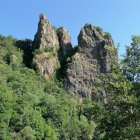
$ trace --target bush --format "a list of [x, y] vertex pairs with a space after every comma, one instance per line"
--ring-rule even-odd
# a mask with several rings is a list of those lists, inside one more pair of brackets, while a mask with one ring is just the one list
[[111, 39], [112, 37], [110, 33], [106, 32], [104, 36], [105, 39]]
[[96, 27], [96, 30], [99, 32], [103, 32], [103, 29], [100, 27]]

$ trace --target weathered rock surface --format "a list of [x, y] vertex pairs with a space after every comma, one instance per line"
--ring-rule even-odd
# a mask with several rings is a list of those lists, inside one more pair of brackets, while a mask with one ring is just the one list
[[55, 70], [59, 69], [58, 73], [60, 78], [64, 78], [64, 86], [67, 91], [77, 96], [83, 97], [87, 97], [91, 98], [94, 96], [93, 89], [97, 81], [101, 80], [99, 76], [103, 73], [110, 73], [112, 68], [113, 60], [114, 56], [116, 55], [113, 41], [109, 33], [103, 32], [101, 28], [97, 27], [87, 24], [82, 28], [78, 37], [78, 47], [74, 49], [72, 48], [71, 39], [66, 29], [62, 27], [58, 29], [53, 28], [53, 27], [49, 22], [47, 18], [41, 13], [40, 20], [38, 26], [38, 30], [35, 36], [34, 45], [34, 52], [33, 63], [36, 69], [45, 77], [50, 77], [54, 74]]
[[33, 60], [33, 64], [38, 71], [42, 74], [42, 76], [46, 77], [50, 77], [54, 72], [60, 65], [59, 66], [59, 61], [57, 56], [57, 52], [59, 48], [59, 43], [57, 34], [55, 28], [51, 25], [46, 17], [42, 14], [40, 16], [40, 20], [38, 26], [38, 30], [35, 36], [34, 43], [34, 47], [35, 51], [34, 52], [35, 54]]
[[42, 76], [47, 78], [51, 76], [52, 76], [52, 75], [57, 68], [59, 68], [59, 62], [57, 58], [52, 56], [50, 58], [50, 54], [46, 53], [41, 53], [43, 54], [36, 54], [33, 59], [33, 63], [35, 66], [36, 70], [42, 74]]
[[54, 46], [58, 47], [59, 45], [58, 39], [55, 28], [51, 25], [47, 18], [44, 14], [40, 14], [40, 20], [38, 24], [38, 30], [35, 36], [34, 43], [35, 50], [36, 49], [43, 49], [47, 47], [54, 47]]
[[95, 84], [99, 79], [100, 74], [102, 73], [106, 73], [111, 72], [111, 67], [113, 62], [112, 62], [114, 54], [114, 45], [113, 41], [111, 37], [108, 33], [104, 32], [99, 28], [93, 26], [89, 24], [86, 24], [81, 30], [79, 35], [78, 38], [79, 49], [78, 50], [72, 58], [72, 62], [69, 64], [69, 68], [67, 70], [67, 75], [65, 79], [65, 88], [71, 93], [77, 95], [81, 97], [87, 97], [92, 98], [93, 95], [92, 90]]
[[62, 54], [62, 58], [60, 59], [65, 59], [71, 55], [73, 48], [72, 49], [71, 39], [70, 35], [69, 35], [67, 30], [63, 27], [61, 27], [57, 29], [57, 32], [59, 40], [60, 47]]

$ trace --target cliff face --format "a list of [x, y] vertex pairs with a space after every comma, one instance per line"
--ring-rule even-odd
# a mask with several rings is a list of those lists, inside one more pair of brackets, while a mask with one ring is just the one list
[[71, 38], [68, 33], [68, 31], [63, 27], [61, 27], [57, 29], [57, 32], [59, 40], [60, 48], [61, 50], [60, 51], [62, 55], [61, 56], [61, 60], [63, 61], [68, 57], [70, 56], [73, 50], [71, 42]]
[[[64, 86], [67, 91], [77, 96], [83, 97], [87, 97], [92, 98], [93, 96], [92, 90], [96, 82], [101, 79], [99, 78], [102, 73], [110, 73], [113, 62], [114, 55], [116, 55], [113, 50], [115, 50], [113, 41], [109, 33], [103, 32], [101, 28], [97, 27], [87, 24], [82, 28], [78, 37], [78, 48], [73, 49], [71, 42], [71, 38], [68, 33], [66, 29], [62, 27], [57, 29], [53, 28], [45, 16], [41, 13], [40, 20], [38, 26], [38, 30], [35, 36], [34, 44], [35, 54], [33, 59], [33, 63], [38, 71], [45, 77], [49, 77], [54, 74], [54, 72], [58, 69], [62, 70], [61, 74], [65, 74], [64, 82]], [[70, 56], [70, 60], [66, 59]]]
[[[82, 28], [78, 37], [78, 43], [83, 49], [84, 47], [85, 53], [89, 58], [96, 59], [98, 63], [100, 70], [100, 72], [110, 72], [111, 70], [111, 58], [113, 53], [111, 52], [111, 48], [113, 51], [114, 47], [114, 43], [112, 39], [110, 34], [106, 32], [103, 32], [101, 28], [93, 26], [89, 24], [86, 24], [83, 29]], [[109, 50], [110, 48], [110, 52]]]
[[43, 76], [47, 78], [48, 77], [52, 76], [56, 69], [58, 69], [60, 65], [58, 60], [57, 53], [57, 52], [59, 48], [59, 43], [56, 31], [53, 27], [49, 22], [47, 18], [42, 14], [41, 13], [38, 26], [38, 30], [35, 36], [34, 43], [34, 53], [33, 64], [37, 71], [39, 71], [42, 75]]
[[40, 19], [38, 25], [38, 30], [35, 36], [34, 43], [34, 48], [37, 49], [42, 49], [50, 47], [54, 47], [54, 46], [58, 47], [59, 45], [58, 39], [55, 28], [51, 25], [47, 18], [44, 14], [40, 14]]
[[92, 26], [93, 25], [87, 24], [81, 29], [79, 36], [78, 37], [78, 41], [79, 47], [78, 45], [78, 50], [72, 58], [72, 62], [69, 64], [69, 68], [67, 70], [67, 76], [65, 79], [65, 87], [68, 91], [81, 97], [87, 97], [91, 98], [94, 96], [92, 92], [92, 90], [95, 84], [99, 79], [100, 81], [99, 77], [102, 73], [106, 73], [111, 72], [112, 61], [114, 56], [113, 50], [115, 49], [113, 41], [109, 33], [103, 32], [100, 28]]

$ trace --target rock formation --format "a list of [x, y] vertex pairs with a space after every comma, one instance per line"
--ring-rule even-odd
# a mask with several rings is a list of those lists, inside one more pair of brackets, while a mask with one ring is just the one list
[[[56, 29], [51, 25], [46, 17], [41, 13], [40, 20], [38, 26], [38, 30], [35, 36], [34, 45], [34, 54], [33, 63], [35, 67], [42, 75], [46, 77], [50, 77], [58, 69], [61, 71], [58, 76], [65, 74], [64, 82], [64, 86], [67, 91], [77, 96], [83, 97], [87, 97], [92, 98], [94, 95], [93, 91], [93, 87], [94, 87], [96, 82], [101, 79], [99, 78], [102, 73], [110, 73], [112, 68], [113, 60], [114, 55], [116, 55], [113, 41], [109, 33], [103, 32], [101, 28], [97, 27], [87, 24], [82, 28], [78, 37], [78, 46], [73, 49], [71, 42], [71, 38], [69, 35], [67, 30], [63, 27]], [[68, 57], [70, 57], [70, 61], [66, 61]]]
[[107, 73], [111, 71], [112, 62], [114, 54], [113, 50], [115, 49], [113, 41], [109, 33], [103, 32], [99, 27], [95, 27], [89, 24], [86, 24], [81, 30], [79, 35], [78, 37], [78, 41], [79, 47], [78, 45], [78, 50], [72, 58], [72, 62], [69, 64], [69, 68], [67, 70], [67, 76], [65, 79], [65, 84], [64, 84], [66, 89], [73, 94], [75, 94], [78, 96], [83, 97], [87, 97], [91, 98], [94, 96], [92, 92], [92, 90], [95, 84], [99, 79], [99, 76], [103, 73]]
[[33, 64], [38, 71], [42, 74], [42, 76], [46, 77], [50, 77], [54, 72], [60, 66], [59, 63], [57, 55], [57, 52], [59, 48], [59, 43], [57, 35], [55, 28], [51, 25], [46, 17], [42, 14], [40, 16], [40, 20], [38, 26], [38, 30], [35, 36], [34, 43], [34, 53]]
[[64, 60], [71, 55], [73, 49], [72, 46], [71, 42], [71, 38], [68, 33], [68, 31], [63, 27], [61, 27], [57, 29], [58, 39], [59, 37], [59, 42], [61, 50], [62, 56], [61, 60]]
[[38, 26], [38, 30], [35, 36], [34, 43], [34, 51], [33, 64], [36, 70], [40, 72], [42, 75], [43, 76], [47, 78], [47, 77], [51, 77], [57, 69], [59, 69], [62, 62], [66, 60], [69, 55], [70, 57], [70, 55], [72, 51], [71, 37], [69, 35], [67, 30], [63, 27], [57, 29], [51, 25], [46, 16], [42, 14], [40, 14], [40, 18]]
[[55, 28], [51, 25], [47, 18], [44, 14], [40, 14], [40, 20], [38, 24], [38, 30], [35, 36], [34, 45], [35, 49], [42, 49], [50, 47], [54, 47], [54, 46], [58, 47], [59, 45], [58, 39]]

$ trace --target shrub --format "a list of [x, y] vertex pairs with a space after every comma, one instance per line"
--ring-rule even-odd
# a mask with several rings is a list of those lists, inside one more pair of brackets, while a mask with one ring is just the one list
[[102, 32], [104, 30], [100, 27], [96, 27], [96, 29], [98, 32]]
[[104, 36], [105, 39], [110, 39], [112, 37], [110, 33], [108, 32], [106, 32]]

